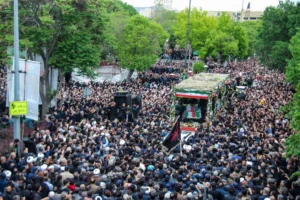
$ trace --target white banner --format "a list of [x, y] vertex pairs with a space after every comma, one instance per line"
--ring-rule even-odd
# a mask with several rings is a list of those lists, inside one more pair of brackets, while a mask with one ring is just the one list
[[30, 61], [26, 61], [26, 71], [25, 92], [26, 97], [25, 99], [28, 103], [28, 115], [25, 117], [37, 121], [38, 119], [39, 109], [39, 104], [40, 96], [39, 92], [40, 78], [40, 68], [41, 64], [40, 62]]
[[[14, 101], [14, 79], [14, 72], [13, 74], [14, 68], [14, 59], [12, 58], [13, 60], [12, 64], [13, 63], [11, 67], [7, 69], [7, 89], [9, 93], [9, 94], [7, 97], [9, 98], [7, 102], [13, 101]], [[25, 99], [24, 87], [25, 83], [25, 60], [21, 59], [19, 61], [19, 85], [20, 91], [19, 95], [20, 101], [24, 101]], [[8, 102], [6, 105], [7, 107], [9, 106]]]
[[[26, 61], [23, 59], [19, 59], [19, 71], [20, 95], [20, 101], [27, 101], [28, 103], [28, 115], [26, 115], [26, 118], [34, 120], [38, 120], [38, 108], [40, 95], [39, 95], [40, 73], [40, 65], [42, 65], [38, 62], [28, 60]], [[8, 107], [10, 101], [14, 101], [14, 73], [11, 72], [14, 71], [14, 62], [13, 60], [13, 64], [9, 70], [8, 68], [7, 79], [7, 92], [8, 90], [6, 105]]]

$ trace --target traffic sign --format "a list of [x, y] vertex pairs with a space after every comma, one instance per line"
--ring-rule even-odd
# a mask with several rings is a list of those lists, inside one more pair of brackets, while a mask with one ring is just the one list
[[26, 101], [13, 101], [15, 102], [10, 102], [9, 113], [10, 111], [10, 116], [16, 116], [27, 115], [28, 113], [28, 102]]

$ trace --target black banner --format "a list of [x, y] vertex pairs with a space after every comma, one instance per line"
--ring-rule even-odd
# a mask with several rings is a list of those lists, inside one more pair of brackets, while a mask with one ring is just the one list
[[168, 151], [172, 150], [175, 146], [179, 144], [181, 139], [181, 135], [180, 122], [179, 117], [178, 117], [175, 124], [174, 125], [170, 133], [167, 135], [162, 144], [168, 149]]

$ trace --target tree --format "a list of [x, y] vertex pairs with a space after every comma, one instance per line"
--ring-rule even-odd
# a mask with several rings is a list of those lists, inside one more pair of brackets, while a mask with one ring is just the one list
[[296, 90], [296, 92], [293, 97], [292, 101], [290, 103], [283, 107], [282, 111], [286, 113], [286, 117], [287, 117], [291, 120], [290, 124], [292, 128], [297, 132], [288, 137], [285, 144], [284, 143], [286, 157], [291, 157], [295, 156], [299, 158], [300, 156], [300, 107], [300, 83], [298, 83]]
[[239, 23], [238, 24], [234, 26], [234, 37], [238, 42], [238, 53], [239, 57], [244, 58], [248, 56], [249, 45], [249, 41], [247, 33], [245, 28]]
[[137, 14], [139, 14], [138, 13], [134, 7], [126, 3], [125, 3], [121, 0], [98, 0], [98, 3], [100, 3], [102, 8], [104, 8], [108, 14], [120, 12], [123, 12], [129, 15], [129, 16], [133, 16]]
[[131, 5], [127, 4], [128, 3], [121, 2], [121, 6], [123, 11], [126, 12], [129, 16], [133, 16], [138, 14], [137, 10]]
[[[262, 18], [262, 28], [259, 33], [258, 48], [258, 54], [262, 63], [273, 69], [279, 69], [283, 72], [287, 64], [287, 59], [290, 59], [291, 57], [288, 50], [288, 44], [290, 40], [296, 33], [296, 27], [299, 27], [300, 23], [300, 9], [296, 7], [293, 3], [289, 2], [280, 3], [278, 7], [267, 7]], [[272, 59], [276, 58], [276, 62]], [[278, 63], [280, 63], [280, 67], [279, 68]]]
[[287, 138], [287, 139], [284, 145], [285, 147], [285, 155], [287, 158], [294, 157], [292, 156], [300, 157], [300, 133], [296, 133], [298, 134], [293, 134]]
[[148, 68], [155, 63], [162, 50], [162, 46], [167, 38], [168, 38], [168, 34], [164, 31], [162, 27], [155, 22], [151, 21], [144, 17], [139, 15], [134, 15], [136, 16], [131, 17], [127, 25], [125, 26], [123, 34], [123, 38], [120, 38], [118, 45], [118, 58], [120, 61], [121, 66], [130, 70], [127, 80], [130, 79], [134, 70], [142, 71]]
[[106, 58], [108, 54], [112, 54], [113, 56], [117, 56], [118, 41], [122, 39], [123, 37], [123, 33], [124, 29], [128, 22], [130, 18], [130, 15], [125, 12], [122, 11], [118, 12], [109, 14], [110, 21], [108, 24], [108, 28], [105, 34], [106, 36], [105, 40], [102, 43], [102, 52], [101, 54], [103, 59], [107, 59]]
[[[248, 54], [248, 38], [247, 33], [244, 27], [240, 23], [235, 23], [227, 13], [223, 12], [218, 18], [210, 16], [207, 16], [207, 12], [193, 8], [191, 11], [190, 29], [189, 40], [193, 50], [200, 51], [200, 57], [212, 56], [216, 56], [218, 52], [222, 53], [223, 57], [231, 56], [235, 56], [246, 57]], [[177, 42], [182, 46], [186, 46], [186, 42], [187, 18], [188, 10], [184, 10], [177, 14], [177, 20], [174, 26], [174, 34], [177, 39]]]
[[124, 27], [125, 27], [130, 17], [138, 14], [138, 13], [135, 8], [128, 4], [123, 2], [120, 0], [102, 0], [103, 4], [102, 5], [103, 8], [105, 8], [107, 15], [107, 27], [104, 31], [104, 38], [101, 42], [101, 58], [106, 59], [108, 54], [113, 54], [111, 55], [116, 56], [117, 42], [122, 36]]
[[277, 40], [273, 46], [272, 45], [271, 52], [268, 54], [269, 60], [268, 64], [274, 69], [281, 71], [281, 72], [285, 70], [287, 62], [287, 58], [288, 60], [291, 56], [291, 54], [288, 48], [289, 44], [288, 42], [278, 41]]
[[195, 62], [193, 65], [193, 69], [194, 73], [197, 73], [195, 74], [200, 73], [206, 71], [206, 68], [203, 66], [205, 66], [204, 62]]
[[200, 53], [201, 57], [203, 58], [209, 55], [216, 56], [218, 52], [222, 53], [224, 59], [230, 56], [237, 56], [244, 57], [248, 55], [248, 39], [247, 34], [245, 30], [239, 23], [235, 24], [231, 18], [227, 13], [223, 12], [217, 19], [217, 24], [215, 28], [210, 31], [205, 41], [205, 45], [201, 48]]
[[[88, 75], [92, 75], [93, 68], [98, 66], [101, 49], [99, 44], [105, 39], [104, 35], [108, 19], [105, 10], [102, 6], [103, 1], [98, 0], [80, 1], [66, 0], [62, 1], [58, 0], [19, 0], [19, 12], [20, 34], [21, 41], [28, 41], [28, 51], [31, 60], [33, 54], [38, 54], [42, 56], [44, 67], [44, 73], [40, 78], [40, 93], [42, 101], [42, 118], [46, 114], [49, 108], [49, 104], [53, 97], [51, 90], [51, 83], [49, 79], [49, 72], [52, 67], [56, 67], [63, 71], [66, 70], [68, 71], [73, 69], [73, 67], [78, 67], [81, 72]], [[8, 43], [12, 37], [12, 30], [11, 25], [13, 20], [12, 16], [12, 5], [10, 0], [1, 0], [0, 5], [6, 12], [2, 12], [1, 23], [7, 26], [1, 26], [1, 31], [5, 30], [8, 36], [4, 38]]]
[[300, 82], [300, 29], [298, 29], [298, 31], [296, 35], [291, 39], [289, 46], [289, 50], [291, 53], [292, 57], [293, 58], [289, 60], [287, 69], [286, 70], [286, 77], [289, 82], [295, 86], [297, 86]]
[[156, 23], [161, 25], [165, 31], [167, 31], [170, 35], [173, 34], [173, 25], [176, 21], [176, 13], [173, 9], [172, 11], [171, 8], [170, 2], [166, 2], [161, 0], [156, 0], [155, 3], [155, 8], [153, 14], [152, 12], [151, 20], [155, 21]]
[[[284, 144], [286, 157], [291, 157], [295, 156], [299, 158], [300, 156], [300, 99], [300, 29], [298, 29], [296, 35], [292, 37], [292, 38], [288, 47], [292, 57], [288, 62], [288, 66], [286, 70], [286, 75], [287, 81], [289, 81], [292, 85], [296, 87], [296, 91], [293, 96], [293, 98], [288, 104], [283, 107], [281, 111], [285, 113], [286, 117], [290, 119], [290, 124], [292, 128], [297, 132], [288, 137], [286, 143]], [[292, 177], [299, 176], [300, 172], [298, 171], [293, 174]]]
[[212, 40], [214, 48], [212, 54], [216, 55], [218, 52], [222, 53], [223, 57], [225, 58], [229, 56], [229, 55], [233, 56], [237, 56], [238, 54], [238, 42], [234, 37], [233, 35], [228, 34], [221, 31], [218, 31], [213, 40]]
[[[215, 17], [211, 17], [207, 16], [207, 12], [194, 8], [191, 10], [190, 19], [190, 32], [189, 37], [188, 39], [193, 49], [198, 51], [199, 50], [205, 46], [206, 40], [208, 37], [211, 31], [216, 29], [217, 23], [217, 21]], [[186, 34], [188, 22], [188, 9], [187, 9], [177, 13], [176, 19], [176, 23], [174, 25], [174, 34], [177, 39], [177, 43], [182, 47], [186, 47]]]
[[248, 36], [248, 55], [254, 55], [254, 53], [257, 53], [257, 49], [258, 37], [259, 32], [262, 26], [262, 22], [261, 20], [258, 20], [254, 21], [246, 21], [240, 24], [245, 28], [245, 29]]
[[174, 49], [176, 45], [176, 36], [175, 38], [174, 34], [171, 34], [168, 42], [169, 44], [170, 49]]

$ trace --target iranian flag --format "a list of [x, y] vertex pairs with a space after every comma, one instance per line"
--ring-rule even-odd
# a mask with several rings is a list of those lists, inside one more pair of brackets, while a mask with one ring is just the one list
[[188, 105], [186, 108], [185, 112], [184, 113], [184, 117], [187, 118], [192, 118], [197, 119], [201, 118], [201, 112], [199, 108], [195, 105]]
[[189, 93], [185, 92], [176, 92], [176, 97], [183, 98], [188, 98], [203, 99], [208, 99], [208, 94], [202, 93], [188, 92]]

